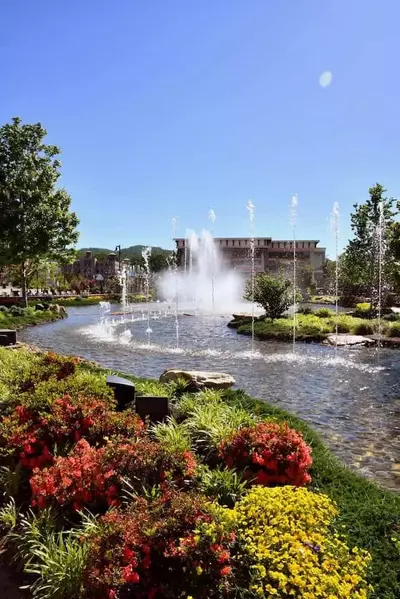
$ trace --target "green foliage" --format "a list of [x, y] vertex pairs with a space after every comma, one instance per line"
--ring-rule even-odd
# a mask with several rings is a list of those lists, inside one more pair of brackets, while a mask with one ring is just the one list
[[386, 328], [385, 332], [388, 336], [394, 338], [392, 337], [400, 338], [400, 322], [392, 322], [389, 327]]
[[[327, 334], [335, 332], [337, 327], [339, 333], [347, 333], [364, 335], [376, 333], [378, 329], [378, 320], [367, 320], [344, 314], [340, 314], [337, 319], [332, 313], [327, 317], [320, 317], [314, 312], [313, 314], [297, 314], [296, 321], [296, 339], [300, 341], [310, 340], [321, 341], [326, 338]], [[293, 337], [293, 318], [288, 317], [275, 320], [274, 322], [267, 321], [257, 321], [255, 324], [255, 334], [257, 338], [266, 340], [271, 339], [278, 339], [284, 341], [290, 341]], [[251, 326], [248, 321], [244, 321], [237, 329], [237, 333], [247, 335], [251, 334]], [[387, 326], [383, 328], [383, 332], [390, 336], [391, 327]], [[396, 321], [393, 325], [396, 331]]]
[[[197, 395], [191, 407], [186, 409], [186, 418], [183, 424], [197, 452], [207, 460], [211, 460], [215, 459], [217, 449], [220, 443], [229, 437], [234, 432], [244, 427], [253, 425], [256, 422], [254, 416], [246, 410], [239, 406], [231, 407], [221, 401], [220, 395], [214, 396], [210, 393], [206, 393]], [[184, 395], [180, 403], [187, 404], [187, 399]]]
[[[368, 297], [372, 297], [371, 304], [376, 305], [379, 273], [379, 256], [381, 251], [383, 274], [383, 281], [392, 285], [400, 271], [400, 264], [396, 256], [398, 224], [394, 221], [400, 210], [400, 202], [393, 198], [388, 198], [384, 195], [386, 191], [383, 186], [378, 183], [369, 189], [369, 198], [362, 204], [354, 204], [354, 211], [351, 216], [351, 226], [353, 233], [353, 238], [349, 242], [340, 260], [340, 287], [347, 294], [353, 295], [363, 288], [367, 293]], [[385, 246], [380, 250], [378, 244], [378, 229], [382, 224], [382, 235], [385, 240]]]
[[166, 422], [153, 426], [151, 431], [154, 438], [168, 448], [169, 451], [191, 451], [191, 439], [187, 429], [184, 425], [177, 423], [175, 419], [169, 417]]
[[332, 318], [335, 314], [336, 313], [332, 310], [328, 308], [323, 307], [316, 310], [315, 309], [314, 315], [320, 318]]
[[27, 300], [27, 270], [30, 262], [34, 262], [46, 257], [62, 260], [72, 257], [70, 246], [76, 242], [78, 237], [76, 230], [79, 221], [75, 214], [70, 211], [71, 198], [65, 190], [57, 187], [57, 182], [60, 176], [60, 162], [58, 158], [60, 151], [56, 146], [43, 144], [46, 133], [40, 123], [32, 125], [22, 125], [20, 118], [13, 118], [12, 123], [3, 125], [0, 130], [0, 254], [5, 263], [19, 265], [21, 269], [22, 287], [25, 304]]
[[[264, 273], [259, 273], [255, 275], [254, 286], [254, 301], [262, 307], [265, 311], [266, 317], [273, 320], [280, 317], [289, 307], [293, 302], [293, 287], [291, 281], [282, 277], [276, 278]], [[253, 292], [251, 279], [246, 282], [244, 298], [250, 301], [252, 300]], [[298, 291], [296, 297], [296, 301], [300, 301], [301, 295]]]
[[200, 479], [199, 484], [200, 490], [207, 496], [215, 500], [221, 505], [231, 508], [246, 492], [248, 485], [248, 481], [242, 478], [240, 474], [234, 470], [229, 468], [221, 468], [211, 469], [207, 466], [201, 465], [198, 470]]

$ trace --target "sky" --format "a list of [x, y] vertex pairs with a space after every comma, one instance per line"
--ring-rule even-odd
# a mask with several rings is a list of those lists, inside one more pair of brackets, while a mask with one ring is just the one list
[[[211, 229], [216, 237], [250, 236], [250, 226], [246, 202], [251, 198], [255, 206], [254, 235], [284, 239], [293, 236], [289, 206], [293, 193], [299, 194], [295, 227], [297, 239], [319, 239], [333, 257], [336, 248], [329, 218], [335, 200], [341, 205], [340, 245], [344, 246], [350, 234], [349, 216], [353, 203], [365, 201], [369, 187], [378, 181], [385, 186], [390, 196], [400, 197], [400, 96], [398, 24], [400, 20], [400, 0], [169, 0], [69, 0], [63, 3], [52, 0], [0, 0], [1, 39], [0, 125], [19, 115], [24, 122], [41, 122], [48, 131], [47, 141], [62, 148], [62, 183], [71, 195], [73, 208], [80, 218], [80, 246], [113, 247], [145, 244], [172, 247], [172, 236], [184, 236], [187, 229]], [[210, 208], [217, 214], [213, 225], [208, 218]]]

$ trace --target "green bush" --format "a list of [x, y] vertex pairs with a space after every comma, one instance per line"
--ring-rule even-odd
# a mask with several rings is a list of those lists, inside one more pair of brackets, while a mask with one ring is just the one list
[[320, 318], [329, 318], [334, 316], [335, 314], [336, 313], [332, 310], [328, 308], [323, 307], [318, 309], [314, 312], [315, 316], [316, 316]]
[[10, 308], [9, 313], [13, 316], [23, 316], [25, 313], [25, 309], [15, 305]]
[[9, 308], [5, 306], [0, 305], [0, 313], [8, 314], [9, 312]]
[[199, 484], [200, 490], [207, 496], [217, 501], [220, 505], [231, 508], [245, 493], [248, 487], [248, 481], [242, 478], [242, 476], [234, 470], [229, 468], [223, 468], [211, 469], [207, 466], [201, 465], [198, 469], [200, 479]]
[[308, 315], [312, 314], [313, 312], [312, 308], [308, 306], [302, 306], [297, 310], [297, 314]]
[[373, 325], [367, 322], [364, 322], [360, 323], [356, 323], [353, 328], [352, 331], [355, 335], [369, 335], [374, 333], [374, 329]]
[[387, 330], [387, 335], [392, 338], [396, 337], [400, 337], [400, 322], [394, 322], [396, 323], [391, 323]]

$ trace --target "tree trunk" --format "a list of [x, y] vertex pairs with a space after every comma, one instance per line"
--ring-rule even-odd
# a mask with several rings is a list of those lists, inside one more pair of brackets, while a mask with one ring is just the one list
[[27, 285], [26, 265], [24, 261], [21, 265], [21, 285], [22, 291], [23, 305], [24, 307], [28, 307]]

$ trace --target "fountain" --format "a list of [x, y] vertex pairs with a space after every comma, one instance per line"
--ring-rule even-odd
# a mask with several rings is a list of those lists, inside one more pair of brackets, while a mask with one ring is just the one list
[[384, 231], [385, 224], [384, 221], [384, 201], [379, 201], [379, 219], [376, 234], [376, 238], [378, 246], [378, 300], [377, 307], [378, 329], [378, 335], [377, 346], [378, 356], [381, 345], [382, 327], [381, 320], [382, 313], [383, 277], [382, 279], [383, 271], [385, 247], [384, 244], [385, 240]]
[[333, 207], [331, 218], [331, 223], [334, 234], [335, 240], [335, 347], [337, 351], [338, 345], [338, 328], [339, 306], [339, 236], [340, 218], [339, 203], [335, 201]]
[[[211, 250], [211, 283], [212, 305], [212, 332], [213, 344], [215, 347], [215, 243], [212, 243]], [[216, 216], [214, 210], [210, 208], [209, 213], [209, 219], [214, 226]], [[213, 238], [213, 228], [211, 232]]]
[[295, 352], [296, 338], [297, 312], [296, 314], [296, 301], [297, 289], [296, 284], [297, 280], [296, 273], [296, 220], [297, 212], [298, 198], [297, 194], [293, 194], [291, 202], [291, 222], [293, 230], [293, 353]]
[[189, 269], [185, 275], [184, 270], [178, 269], [171, 277], [171, 272], [167, 271], [159, 278], [158, 285], [160, 294], [167, 299], [175, 297], [176, 289], [176, 278], [178, 278], [180, 311], [184, 310], [193, 311], [197, 314], [214, 315], [214, 319], [218, 314], [230, 315], [236, 311], [249, 310], [249, 304], [243, 301], [244, 277], [223, 262], [213, 237], [209, 231], [203, 230], [199, 235], [191, 231], [188, 239]]
[[250, 230], [250, 236], [251, 234], [250, 243], [251, 267], [251, 295], [252, 309], [251, 342], [251, 352], [254, 356], [254, 332], [255, 318], [254, 307], [255, 279], [255, 251], [254, 228], [254, 217], [255, 207], [251, 199], [247, 203], [247, 208], [249, 212]]
[[[150, 264], [149, 264], [152, 248], [148, 246], [142, 250], [142, 256], [144, 261], [145, 275], [145, 291], [148, 302], [150, 295]], [[147, 317], [147, 326], [146, 333], [149, 347], [150, 345], [150, 341], [152, 332], [153, 332], [150, 326], [150, 321], [151, 315], [150, 308], [150, 304], [148, 304]]]
[[[174, 265], [175, 287], [175, 322], [176, 344], [176, 348], [179, 349], [179, 282], [178, 271], [177, 256], [175, 256]], [[176, 236], [176, 229], [177, 219], [173, 217], [172, 221], [173, 231], [173, 238], [177, 237]], [[184, 274], [186, 278], [186, 243], [185, 243], [184, 266]]]

